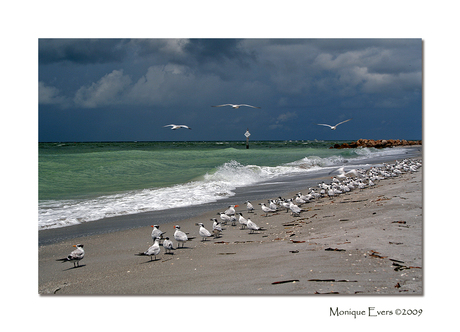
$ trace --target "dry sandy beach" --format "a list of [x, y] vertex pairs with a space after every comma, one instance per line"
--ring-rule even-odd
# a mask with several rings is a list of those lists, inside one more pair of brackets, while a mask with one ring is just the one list
[[[194, 239], [186, 243], [184, 248], [174, 250], [172, 254], [165, 254], [163, 247], [157, 260], [135, 254], [146, 250], [152, 243], [150, 226], [135, 229], [85, 237], [39, 247], [39, 278], [38, 293], [44, 295], [223, 295], [312, 295], [316, 294], [367, 295], [385, 294], [423, 295], [423, 227], [422, 204], [422, 167], [416, 172], [379, 181], [374, 187], [353, 191], [333, 199], [325, 198], [302, 205], [304, 211], [297, 218], [282, 210], [267, 217], [254, 201], [255, 213], [248, 214], [242, 201], [236, 209], [264, 229], [253, 234], [239, 226], [226, 225], [221, 238], [201, 241], [196, 223], [202, 222], [208, 230], [213, 228], [210, 218], [219, 218], [218, 211], [212, 211], [198, 217], [171, 224], [161, 224], [160, 229], [173, 240], [174, 224], [178, 225]], [[55, 260], [67, 256], [77, 243], [84, 244], [86, 255], [78, 269], [69, 262], [62, 263]], [[222, 206], [221, 212], [228, 207]]]

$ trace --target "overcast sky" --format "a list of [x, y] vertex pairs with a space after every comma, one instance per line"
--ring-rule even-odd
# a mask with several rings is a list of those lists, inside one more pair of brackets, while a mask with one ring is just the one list
[[[39, 39], [39, 141], [94, 141], [245, 140], [243, 135], [248, 127], [252, 140], [355, 140], [360, 138], [379, 139], [422, 139], [422, 39], [91, 39]], [[260, 107], [260, 109], [243, 107], [236, 110], [229, 107], [214, 108], [210, 106], [225, 103], [244, 103]], [[171, 130], [162, 126], [175, 123], [189, 125], [193, 130]], [[349, 118], [353, 119], [334, 130], [316, 124], [325, 123], [333, 125]]]
[[[132, 41], [115, 41], [124, 47], [106, 46], [98, 53], [98, 47], [75, 41], [44, 43], [43, 37], [252, 37], [423, 37], [424, 176], [423, 180], [424, 196], [423, 216], [425, 220], [452, 220], [456, 212], [456, 195], [439, 195], [439, 178], [450, 178], [451, 172], [436, 173], [441, 161], [452, 161], [457, 138], [456, 126], [460, 122], [458, 108], [458, 11], [454, 2], [436, 2], [422, 5], [416, 1], [285, 1], [277, 3], [254, 1], [213, 2], [209, 1], [137, 1], [131, 4], [101, 1], [60, 2], [44, 0], [32, 2], [4, 2], [1, 57], [3, 86], [2, 127], [4, 188], [8, 195], [3, 213], [6, 220], [37, 220], [38, 183], [36, 134], [38, 129], [40, 140], [139, 140], [170, 139], [197, 140], [244, 139], [243, 132], [248, 126], [254, 139], [336, 139], [407, 137], [421, 136], [421, 41], [362, 42], [344, 48], [345, 42], [319, 41], [288, 46], [272, 41], [242, 41], [232, 53], [228, 47], [216, 53], [205, 53], [210, 48], [188, 47], [164, 43], [163, 47]], [[30, 268], [14, 255], [4, 255], [4, 264], [15, 267], [15, 282], [25, 286], [7, 291], [7, 298], [17, 299], [19, 294], [28, 299], [11, 316], [14, 322], [21, 321], [23, 312], [28, 309], [31, 325], [45, 312], [53, 312], [54, 327], [66, 324], [68, 306], [49, 306], [36, 296]], [[308, 313], [312, 317], [327, 318], [331, 301], [309, 306], [302, 298], [278, 297], [275, 305], [266, 298], [250, 300], [263, 313], [287, 317]], [[409, 329], [441, 316], [454, 324], [455, 315], [445, 315], [446, 292], [431, 292], [423, 296], [404, 300], [406, 307], [423, 308], [422, 320], [403, 319], [397, 323]], [[449, 223], [449, 232], [431, 222], [426, 222], [426, 260], [448, 265], [449, 255], [437, 255], [437, 242], [456, 244], [457, 223]], [[20, 252], [24, 243], [37, 243], [36, 229], [14, 222], [5, 222], [4, 226], [8, 234], [23, 234], [25, 242], [10, 235], [5, 246]], [[87, 307], [85, 322], [112, 311], [120, 304], [111, 298], [89, 304], [84, 297], [73, 297], [72, 304]], [[196, 313], [188, 308], [198, 305], [206, 312], [211, 312], [216, 302], [201, 298], [182, 298], [183, 305], [175, 307], [174, 314], [187, 322], [196, 319]], [[138, 312], [139, 302], [149, 298], [122, 298], [123, 304], [128, 303], [127, 318], [108, 326], [145, 329], [145, 320], [130, 318]], [[236, 102], [259, 103], [264, 114], [209, 107], [215, 103]], [[134, 87], [147, 86], [155, 73], [180, 64], [183, 72], [163, 71], [162, 82], [142, 98]], [[130, 78], [116, 93], [96, 107], [87, 102], [102, 102], [102, 83], [106, 83], [109, 92], [122, 69], [121, 78]], [[343, 329], [344, 320], [313, 319], [311, 324]], [[257, 320], [258, 328], [284, 328], [285, 320]], [[354, 118], [334, 131], [313, 124], [323, 122], [336, 122], [349, 117]], [[194, 130], [174, 131], [161, 127], [172, 122], [182, 122], [191, 125]], [[367, 307], [369, 300], [361, 298], [347, 298], [347, 308]], [[435, 269], [426, 269], [427, 280], [438, 280]], [[40, 81], [39, 123], [37, 127], [37, 86]], [[225, 305], [238, 305], [240, 298], [225, 298]], [[40, 50], [39, 77], [37, 81], [37, 39]], [[359, 324], [374, 329], [376, 323], [370, 319]], [[176, 319], [166, 310], [160, 314], [166, 319]], [[241, 320], [250, 327], [253, 322], [247, 315]], [[386, 297], [387, 309], [398, 306]], [[179, 103], [192, 95], [187, 106]], [[175, 296], [165, 305], [176, 305]], [[244, 115], [257, 117], [246, 122]], [[228, 125], [221, 125], [225, 115]]]

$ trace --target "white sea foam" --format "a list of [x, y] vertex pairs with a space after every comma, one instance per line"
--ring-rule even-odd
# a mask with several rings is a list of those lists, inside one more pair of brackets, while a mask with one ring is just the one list
[[80, 200], [44, 201], [39, 203], [39, 229], [62, 227], [109, 217], [150, 211], [167, 209], [211, 202], [234, 195], [234, 190], [239, 187], [247, 186], [283, 175], [291, 174], [297, 171], [304, 171], [306, 170], [292, 166], [265, 167], [254, 165], [242, 165], [235, 160], [220, 166], [214, 173], [205, 175], [203, 179], [173, 186], [164, 188], [157, 188], [126, 192], [121, 194], [101, 196], [97, 198]]
[[[233, 196], [236, 188], [248, 186], [282, 177], [282, 176], [299, 174], [336, 166], [348, 161], [342, 156], [333, 156], [325, 158], [309, 156], [295, 162], [273, 167], [253, 165], [243, 165], [234, 160], [220, 166], [212, 173], [208, 173], [198, 180], [163, 188], [155, 188], [132, 191], [89, 199], [71, 200], [48, 200], [39, 202], [39, 230], [43, 229], [63, 227], [110, 217], [151, 211], [168, 209], [212, 202], [228, 197]], [[381, 153], [389, 155], [393, 153], [392, 148], [385, 151], [377, 152], [366, 149], [355, 149], [359, 159], [366, 160], [370, 155], [375, 156]], [[355, 154], [351, 159], [357, 159]], [[401, 150], [393, 152], [402, 153]]]

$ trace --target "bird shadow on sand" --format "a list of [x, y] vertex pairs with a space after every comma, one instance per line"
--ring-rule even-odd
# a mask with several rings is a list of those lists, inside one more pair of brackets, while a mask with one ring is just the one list
[[260, 228], [257, 230], [252, 231], [249, 229], [245, 229], [249, 231], [247, 234], [251, 234], [249, 235], [256, 234], [262, 234], [259, 232], [263, 232], [267, 230], [267, 229], [260, 227], [262, 228]]
[[139, 263], [140, 264], [146, 264], [156, 262], [161, 262], [161, 259], [156, 259], [154, 260], [150, 260]]
[[63, 271], [67, 271], [79, 268], [86, 266], [86, 264], [84, 264], [82, 265], [69, 267], [69, 268], [63, 270]]

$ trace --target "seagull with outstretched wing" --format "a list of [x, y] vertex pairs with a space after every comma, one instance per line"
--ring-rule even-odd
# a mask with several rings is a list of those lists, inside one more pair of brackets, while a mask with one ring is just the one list
[[336, 124], [337, 125], [332, 126], [327, 124], [317, 124], [320, 125], [327, 126], [331, 128], [331, 130], [336, 130], [337, 126], [351, 120], [351, 118], [347, 120], [346, 120]]
[[180, 125], [170, 124], [163, 127], [171, 127], [171, 130], [174, 130], [182, 128], [191, 129], [191, 128], [185, 125]]
[[243, 106], [254, 108], [256, 108], [260, 109], [262, 107], [258, 107], [246, 104], [221, 104], [223, 105], [219, 105], [211, 106], [212, 107], [219, 107], [230, 106], [235, 109], [237, 109]]

